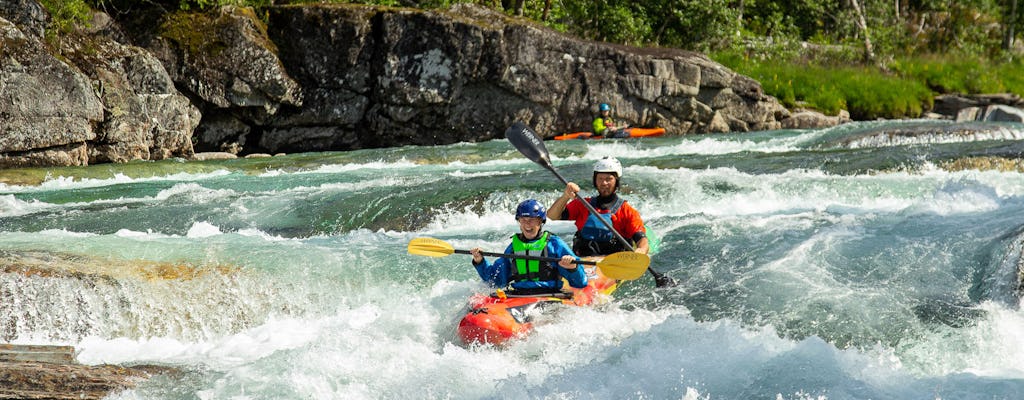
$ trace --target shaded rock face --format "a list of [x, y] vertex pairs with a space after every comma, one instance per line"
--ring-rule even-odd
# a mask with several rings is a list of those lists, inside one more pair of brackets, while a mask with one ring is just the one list
[[[191, 135], [199, 121], [198, 110], [178, 92], [159, 60], [141, 48], [122, 44], [112, 39], [117, 30], [73, 33], [60, 37], [57, 42], [60, 52], [59, 57], [49, 53], [46, 46], [34, 36], [25, 35], [20, 27], [0, 17], [0, 120], [0, 167], [67, 165], [161, 159], [171, 157], [188, 157], [193, 153]], [[37, 21], [32, 7], [26, 7], [11, 17], [21, 21]]]
[[238, 154], [246, 144], [246, 136], [252, 126], [264, 126], [280, 107], [296, 107], [301, 105], [301, 87], [287, 73], [278, 58], [276, 45], [268, 39], [265, 26], [250, 9], [229, 6], [212, 13], [177, 13], [166, 15], [156, 32], [142, 45], [158, 57], [182, 90], [195, 99], [204, 116], [203, 123], [194, 136], [196, 146], [203, 151], [227, 151]]
[[281, 61], [303, 88], [302, 109], [281, 111], [272, 119], [261, 136], [259, 146], [269, 152], [375, 147], [399, 144], [440, 144], [498, 138], [514, 120], [522, 120], [546, 136], [589, 128], [599, 103], [611, 103], [618, 118], [636, 125], [663, 126], [672, 134], [776, 129], [789, 113], [772, 98], [763, 94], [759, 84], [733, 72], [699, 54], [681, 51], [627, 48], [580, 41], [476, 6], [463, 4], [443, 13], [350, 6], [281, 6], [270, 9], [269, 36], [279, 45]]
[[337, 150], [412, 145], [430, 145], [498, 138], [515, 120], [522, 120], [546, 136], [589, 129], [598, 103], [612, 104], [616, 118], [634, 126], [662, 126], [671, 134], [777, 129], [790, 113], [764, 92], [757, 82], [735, 73], [699, 54], [671, 49], [642, 49], [581, 41], [477, 5], [462, 4], [445, 11], [425, 11], [355, 5], [271, 6], [265, 24], [251, 9], [227, 6], [207, 13], [167, 12], [155, 3], [139, 3], [147, 12], [110, 16], [97, 12], [92, 24], [80, 32], [56, 35], [54, 56], [42, 42], [50, 20], [35, 0], [6, 0], [0, 9], [0, 167], [35, 165], [68, 165], [191, 156], [197, 151], [239, 154]]
[[178, 92], [159, 60], [143, 49], [119, 43], [102, 36], [86, 38], [72, 37], [65, 40], [64, 54], [78, 66], [96, 85], [96, 93], [103, 105], [104, 117], [97, 130], [97, 138], [89, 145], [89, 163], [120, 162], [135, 160], [158, 160], [173, 157], [190, 157], [193, 153], [191, 136], [200, 119], [199, 111], [187, 98]]
[[45, 32], [45, 28], [49, 24], [50, 18], [42, 6], [35, 0], [4, 0], [0, 2], [0, 18], [6, 19], [15, 25], [19, 26], [23, 33], [36, 39], [42, 39]]
[[0, 102], [0, 117], [3, 121], [0, 125], [0, 166], [35, 165], [48, 165], [54, 159], [64, 165], [83, 165], [87, 163], [83, 145], [97, 137], [93, 126], [103, 120], [103, 107], [96, 96], [88, 79], [70, 66], [47, 52], [38, 38], [26, 34], [8, 20], [0, 18]]

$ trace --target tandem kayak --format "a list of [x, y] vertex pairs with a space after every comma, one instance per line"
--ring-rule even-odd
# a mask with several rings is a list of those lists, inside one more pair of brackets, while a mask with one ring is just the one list
[[588, 285], [584, 288], [570, 288], [559, 293], [532, 295], [522, 295], [509, 292], [497, 291], [489, 295], [479, 294], [470, 298], [469, 309], [459, 323], [457, 331], [459, 337], [466, 344], [474, 343], [501, 345], [512, 339], [521, 338], [529, 334], [534, 326], [533, 316], [550, 306], [586, 306], [607, 302], [618, 285], [618, 281], [604, 275], [599, 268], [589, 265], [586, 269], [588, 277]]
[[[629, 138], [651, 137], [660, 136], [665, 134], [665, 128], [626, 128], [625, 131], [629, 134]], [[594, 136], [592, 132], [574, 132], [553, 137], [556, 140], [596, 139], [606, 138], [602, 136]]]

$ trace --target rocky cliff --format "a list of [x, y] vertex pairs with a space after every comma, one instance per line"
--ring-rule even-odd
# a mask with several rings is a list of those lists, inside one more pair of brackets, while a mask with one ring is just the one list
[[498, 138], [514, 120], [523, 120], [546, 136], [589, 128], [597, 103], [610, 102], [620, 119], [638, 125], [665, 127], [671, 134], [777, 129], [791, 115], [754, 82], [696, 53], [667, 49], [643, 49], [583, 41], [479, 6], [459, 5], [449, 10], [429, 11], [350, 5], [273, 6], [261, 17], [246, 8], [227, 7], [208, 13], [97, 14], [87, 29], [54, 35], [46, 12], [33, 0], [1, 0], [0, 5], [0, 167], [31, 165], [78, 165], [191, 156], [194, 151], [225, 151], [233, 153], [320, 151], [408, 145], [428, 145]]

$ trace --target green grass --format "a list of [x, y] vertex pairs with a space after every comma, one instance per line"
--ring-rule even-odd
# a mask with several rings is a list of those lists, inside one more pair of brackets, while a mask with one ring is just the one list
[[1024, 66], [1020, 61], [1000, 62], [985, 59], [930, 55], [906, 57], [892, 61], [884, 69], [871, 66], [837, 65], [827, 66], [811, 61], [802, 60], [752, 59], [733, 52], [710, 54], [713, 59], [738, 72], [761, 82], [765, 92], [777, 98], [788, 108], [801, 107], [814, 109], [833, 116], [842, 109], [848, 110], [853, 119], [862, 120], [881, 118], [914, 118], [931, 109], [935, 95], [943, 94], [1024, 93]]

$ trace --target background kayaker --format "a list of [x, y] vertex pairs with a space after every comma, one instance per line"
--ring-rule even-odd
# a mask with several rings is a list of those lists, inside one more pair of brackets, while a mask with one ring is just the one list
[[[585, 198], [598, 212], [605, 216], [610, 215], [612, 225], [619, 234], [628, 240], [636, 252], [647, 254], [649, 250], [649, 245], [644, 224], [638, 211], [616, 194], [621, 184], [622, 170], [621, 164], [616, 158], [606, 157], [594, 163], [592, 181], [598, 192], [598, 196]], [[573, 220], [578, 228], [573, 241], [573, 251], [580, 256], [606, 255], [627, 250], [626, 246], [618, 241], [613, 233], [595, 216], [590, 214], [586, 207], [575, 195], [581, 190], [576, 183], [568, 182], [563, 193], [549, 208], [551, 220]]]
[[611, 115], [611, 108], [609, 104], [605, 103], [601, 103], [599, 106], [599, 115], [593, 122], [593, 133], [597, 136], [605, 136], [611, 138], [628, 138], [629, 134], [624, 129], [625, 127], [618, 128]]
[[587, 286], [587, 278], [584, 268], [579, 268], [575, 262], [579, 259], [562, 239], [556, 235], [541, 229], [546, 221], [546, 214], [544, 206], [534, 199], [529, 199], [520, 203], [515, 210], [521, 233], [512, 236], [512, 242], [503, 253], [510, 254], [522, 254], [556, 258], [561, 258], [557, 265], [541, 261], [499, 258], [492, 264], [488, 263], [481, 253], [481, 249], [477, 247], [470, 250], [473, 257], [472, 263], [483, 280], [498, 288], [510, 287], [518, 292], [541, 293], [551, 293], [561, 291], [564, 277], [571, 287], [582, 288]]

